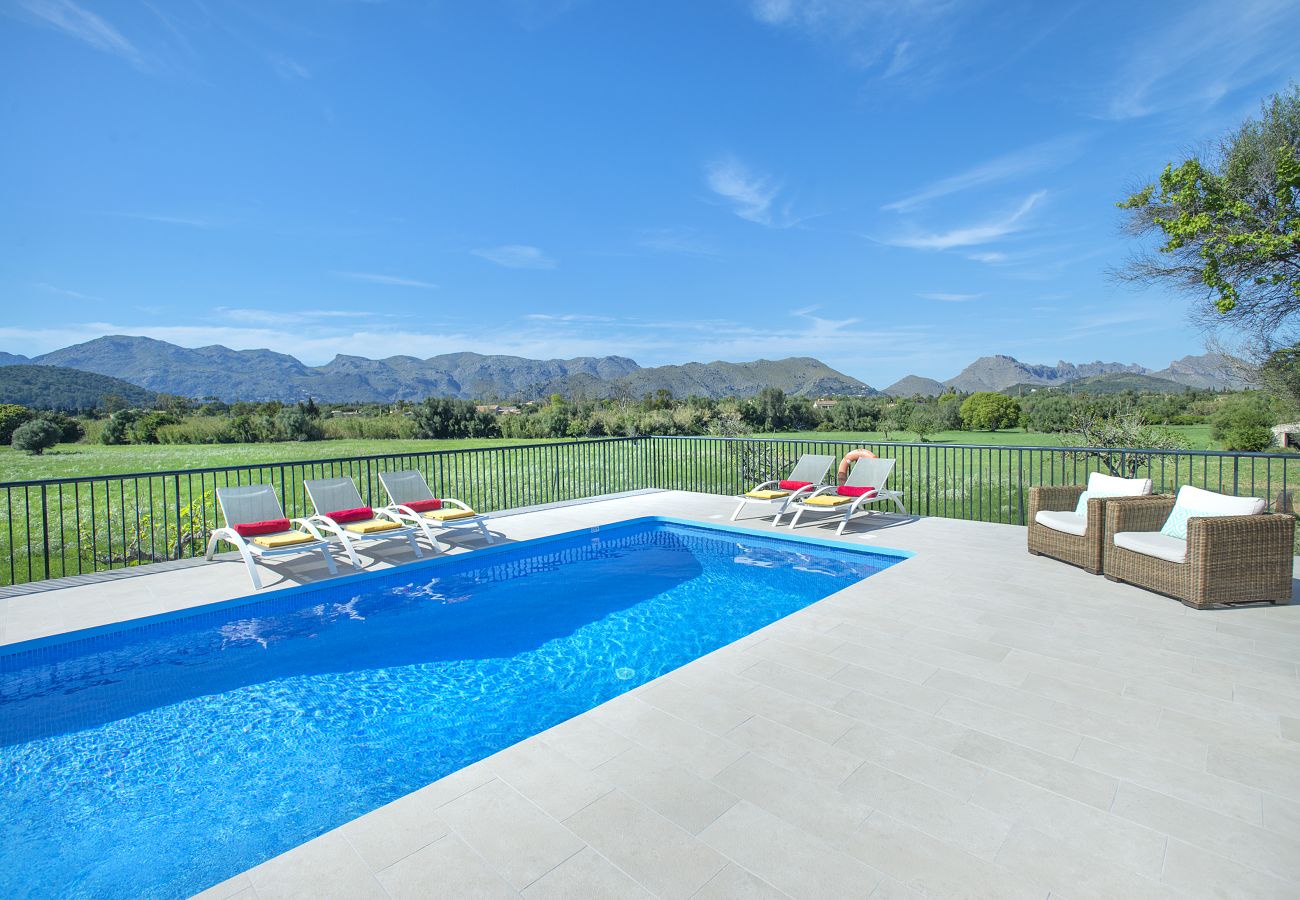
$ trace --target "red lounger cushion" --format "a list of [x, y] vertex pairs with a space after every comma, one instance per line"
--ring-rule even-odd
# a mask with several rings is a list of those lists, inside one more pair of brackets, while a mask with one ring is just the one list
[[425, 512], [437, 510], [442, 508], [442, 500], [438, 499], [427, 499], [425, 500], [417, 500], [402, 504], [415, 512]]
[[326, 517], [331, 519], [337, 523], [342, 524], [351, 522], [362, 521], [374, 518], [374, 513], [372, 507], [361, 507], [351, 509], [334, 511], [326, 513]]
[[796, 491], [811, 486], [812, 482], [801, 481], [783, 480], [778, 483], [780, 489], [785, 490]]
[[877, 488], [870, 486], [859, 487], [849, 486], [840, 486], [837, 491], [839, 495], [849, 497], [857, 497], [874, 493]]
[[291, 524], [288, 518], [249, 523], [237, 524], [231, 527], [240, 536], [247, 538], [263, 535], [272, 534], [289, 530]]

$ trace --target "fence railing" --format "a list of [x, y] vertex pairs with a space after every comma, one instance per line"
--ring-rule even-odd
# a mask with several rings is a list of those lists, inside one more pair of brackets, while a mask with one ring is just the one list
[[775, 438], [647, 437], [598, 439], [131, 474], [0, 483], [0, 586], [202, 555], [210, 530], [221, 524], [215, 489], [227, 485], [270, 483], [276, 487], [287, 516], [311, 514], [303, 479], [342, 476], [354, 478], [368, 504], [386, 503], [378, 478], [380, 471], [419, 469], [439, 495], [459, 497], [480, 511], [489, 512], [643, 488], [663, 488], [733, 495], [760, 481], [783, 474], [802, 453], [824, 453], [840, 459], [851, 449], [864, 448], [897, 461], [890, 486], [902, 490], [907, 509], [916, 514], [1024, 525], [1029, 486], [1082, 483], [1090, 471], [1114, 471], [1152, 477], [1157, 491], [1171, 491], [1186, 483], [1225, 493], [1266, 497], [1271, 507], [1290, 509], [1289, 493], [1300, 481], [1300, 454], [1247, 454], [1223, 452], [858, 442]]

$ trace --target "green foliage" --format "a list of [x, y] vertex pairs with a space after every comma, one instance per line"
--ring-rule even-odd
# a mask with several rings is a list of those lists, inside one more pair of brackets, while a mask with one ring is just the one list
[[311, 402], [286, 408], [279, 412], [275, 420], [277, 436], [284, 440], [301, 441], [316, 441], [325, 438], [319, 409]]
[[972, 430], [991, 431], [1014, 427], [1019, 423], [1021, 412], [1020, 406], [1016, 399], [997, 392], [977, 392], [967, 397], [960, 407], [960, 414], [965, 427]]
[[1252, 452], [1267, 449], [1272, 443], [1271, 427], [1276, 423], [1276, 417], [1267, 399], [1257, 395], [1242, 395], [1225, 401], [1211, 420], [1212, 436], [1223, 443], [1227, 449]]
[[[494, 437], [500, 433], [493, 415], [486, 412], [479, 412], [473, 402], [443, 398], [427, 398], [415, 411], [416, 437], [427, 438], [457, 438]], [[566, 436], [568, 424], [563, 405], [552, 403], [546, 410], [556, 423], [551, 431], [558, 432], [546, 436], [561, 437]]]
[[907, 422], [907, 427], [917, 435], [918, 440], [925, 442], [933, 434], [944, 429], [940, 410], [938, 404], [927, 404], [914, 405], [908, 415]]
[[0, 443], [8, 446], [11, 442], [16, 428], [36, 417], [34, 411], [23, 406], [15, 404], [0, 404]]
[[40, 455], [47, 449], [52, 447], [59, 443], [63, 431], [54, 423], [42, 418], [38, 418], [24, 423], [14, 430], [11, 441], [13, 447], [32, 455]]
[[1118, 205], [1130, 213], [1133, 232], [1160, 234], [1159, 257], [1141, 257], [1127, 274], [1136, 280], [1172, 282], [1207, 295], [1216, 311], [1238, 326], [1269, 337], [1300, 309], [1300, 89], [1295, 86], [1263, 103], [1259, 119], [1250, 119], [1222, 141], [1213, 159], [1190, 158], [1178, 165], [1168, 164], [1156, 184], [1149, 184]]
[[[1095, 408], [1084, 408], [1077, 413], [1072, 430], [1079, 438], [1079, 445], [1091, 449], [1080, 451], [1076, 456], [1098, 458], [1114, 476], [1131, 478], [1150, 465], [1153, 455], [1140, 450], [1170, 450], [1183, 448], [1185, 444], [1180, 436], [1168, 430], [1151, 426], [1139, 410], [1127, 409], [1112, 413], [1100, 412]], [[1119, 449], [1126, 452], [1112, 452]]]
[[103, 407], [110, 395], [122, 398], [131, 405], [144, 407], [153, 405], [157, 395], [153, 392], [113, 377], [69, 368], [39, 365], [0, 366], [0, 399], [37, 409], [76, 413], [83, 413]]

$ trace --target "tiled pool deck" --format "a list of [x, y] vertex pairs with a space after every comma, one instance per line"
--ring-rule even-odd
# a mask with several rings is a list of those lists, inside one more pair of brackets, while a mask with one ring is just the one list
[[[844, 540], [916, 551], [916, 556], [693, 663], [337, 829], [203, 893], [209, 898], [341, 897], [949, 897], [1025, 898], [1300, 897], [1300, 604], [1205, 612], [1026, 553], [1021, 527], [881, 516]], [[237, 560], [0, 600], [0, 640], [7, 642], [248, 594], [247, 575]], [[515, 540], [646, 515], [725, 521], [734, 504], [716, 496], [665, 491], [502, 517], [493, 530]], [[324, 571], [307, 562], [277, 568], [308, 580]], [[799, 533], [834, 537], [834, 525], [801, 527]], [[408, 551], [394, 550], [383, 559], [401, 563]]]

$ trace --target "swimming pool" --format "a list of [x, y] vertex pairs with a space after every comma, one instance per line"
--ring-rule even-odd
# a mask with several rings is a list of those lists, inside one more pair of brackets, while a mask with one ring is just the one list
[[180, 897], [193, 893], [684, 664], [901, 560], [906, 554], [653, 518], [459, 555], [220, 605], [202, 612], [5, 648], [0, 659], [0, 829], [0, 893], [6, 896]]

